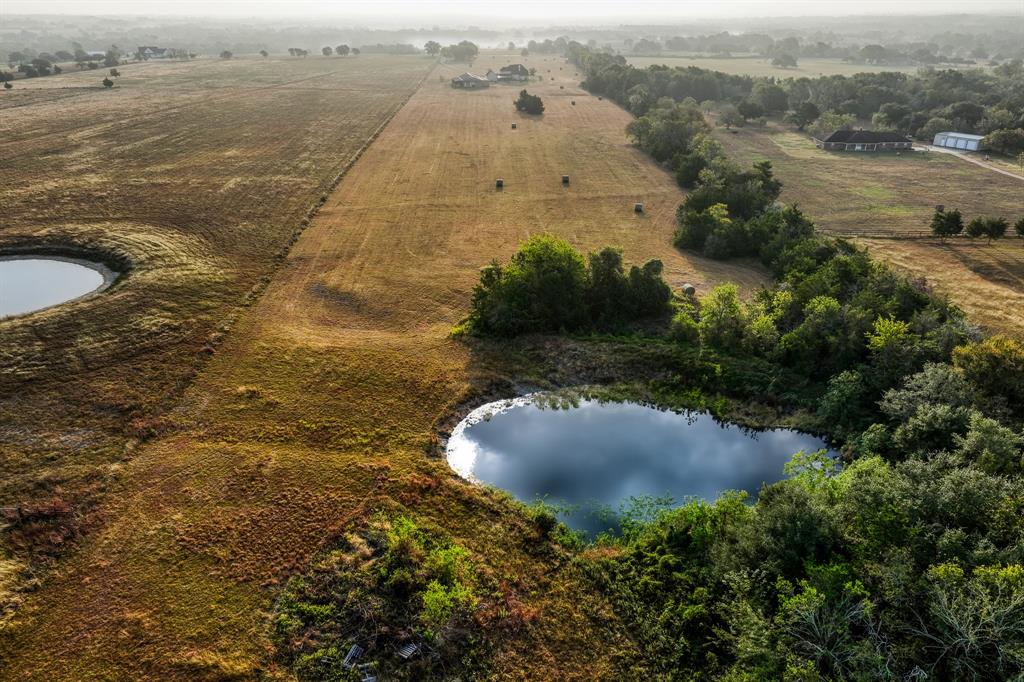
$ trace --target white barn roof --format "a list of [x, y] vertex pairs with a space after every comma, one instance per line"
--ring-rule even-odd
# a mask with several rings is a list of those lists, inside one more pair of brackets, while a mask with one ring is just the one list
[[955, 132], [941, 132], [936, 135], [959, 139], [972, 140], [979, 141], [984, 139], [984, 136], [980, 135], [971, 134]]
[[466, 72], [457, 76], [452, 79], [453, 82], [488, 82], [487, 78]]

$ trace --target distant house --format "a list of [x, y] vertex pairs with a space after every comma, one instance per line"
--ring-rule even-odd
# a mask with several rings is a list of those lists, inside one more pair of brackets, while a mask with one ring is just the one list
[[523, 64], [514, 64], [504, 67], [499, 70], [497, 77], [499, 81], [526, 81], [529, 77], [529, 71]]
[[161, 48], [153, 46], [140, 46], [137, 50], [137, 54], [142, 60], [157, 59], [164, 59], [169, 57], [168, 50], [167, 48]]
[[473, 74], [467, 72], [455, 77], [451, 81], [452, 88], [472, 89], [485, 88], [489, 87], [490, 82], [487, 78]]
[[983, 136], [978, 135], [954, 132], [941, 132], [935, 135], [933, 143], [935, 146], [968, 151], [980, 151]]
[[494, 71], [489, 69], [485, 75], [488, 81], [493, 82], [497, 82], [499, 77]]
[[818, 147], [826, 150], [843, 151], [883, 151], [908, 150], [912, 148], [912, 142], [909, 137], [897, 133], [876, 131], [854, 130], [838, 130], [821, 139], [815, 137], [815, 142]]

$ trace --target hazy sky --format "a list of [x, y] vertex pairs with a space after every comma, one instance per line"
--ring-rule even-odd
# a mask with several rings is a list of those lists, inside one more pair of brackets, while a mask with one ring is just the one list
[[444, 0], [429, 2], [418, 0], [385, 0], [365, 1], [343, 0], [0, 0], [0, 22], [3, 14], [58, 14], [184, 16], [212, 16], [238, 18], [277, 17], [327, 17], [340, 21], [413, 25], [487, 23], [487, 19], [509, 23], [569, 22], [578, 24], [680, 22], [696, 18], [768, 16], [806, 16], [864, 14], [1001, 13], [1021, 16], [1024, 22], [1024, 0], [813, 0]]

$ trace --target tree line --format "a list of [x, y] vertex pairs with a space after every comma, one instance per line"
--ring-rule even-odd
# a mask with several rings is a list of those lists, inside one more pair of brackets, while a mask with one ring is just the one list
[[653, 66], [643, 69], [627, 64], [623, 57], [589, 49], [577, 43], [570, 43], [566, 53], [585, 73], [584, 87], [593, 92], [609, 97], [640, 117], [666, 97], [678, 102], [685, 101], [727, 103], [734, 123], [768, 114], [786, 115], [801, 129], [820, 117], [828, 122], [831, 129], [852, 127], [856, 120], [870, 119], [875, 128], [895, 131], [930, 141], [936, 133], [949, 130], [986, 135], [985, 144], [996, 151], [1013, 155], [1024, 150], [1024, 61], [1016, 58], [989, 71], [924, 69], [913, 75], [892, 72], [778, 79], [731, 75], [693, 67]]

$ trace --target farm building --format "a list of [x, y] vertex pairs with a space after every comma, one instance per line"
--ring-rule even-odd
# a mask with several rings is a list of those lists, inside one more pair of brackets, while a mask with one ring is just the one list
[[857, 130], [839, 130], [832, 133], [823, 139], [815, 138], [815, 142], [818, 147], [826, 150], [843, 151], [874, 151], [907, 150], [912, 148], [912, 141], [906, 136], [896, 133], [888, 132]]
[[153, 46], [140, 46], [137, 50], [137, 55], [143, 60], [168, 58], [169, 56], [167, 48], [161, 48]]
[[935, 146], [968, 151], [979, 151], [984, 136], [954, 132], [941, 132], [935, 135], [933, 143]]
[[456, 77], [451, 80], [452, 87], [456, 88], [473, 89], [489, 87], [490, 82], [487, 78], [466, 72]]
[[498, 80], [503, 81], [526, 81], [529, 77], [529, 71], [523, 64], [514, 64], [500, 68], [498, 74]]
[[489, 68], [485, 75], [488, 81], [493, 82], [498, 82], [498, 74], [491, 70]]

